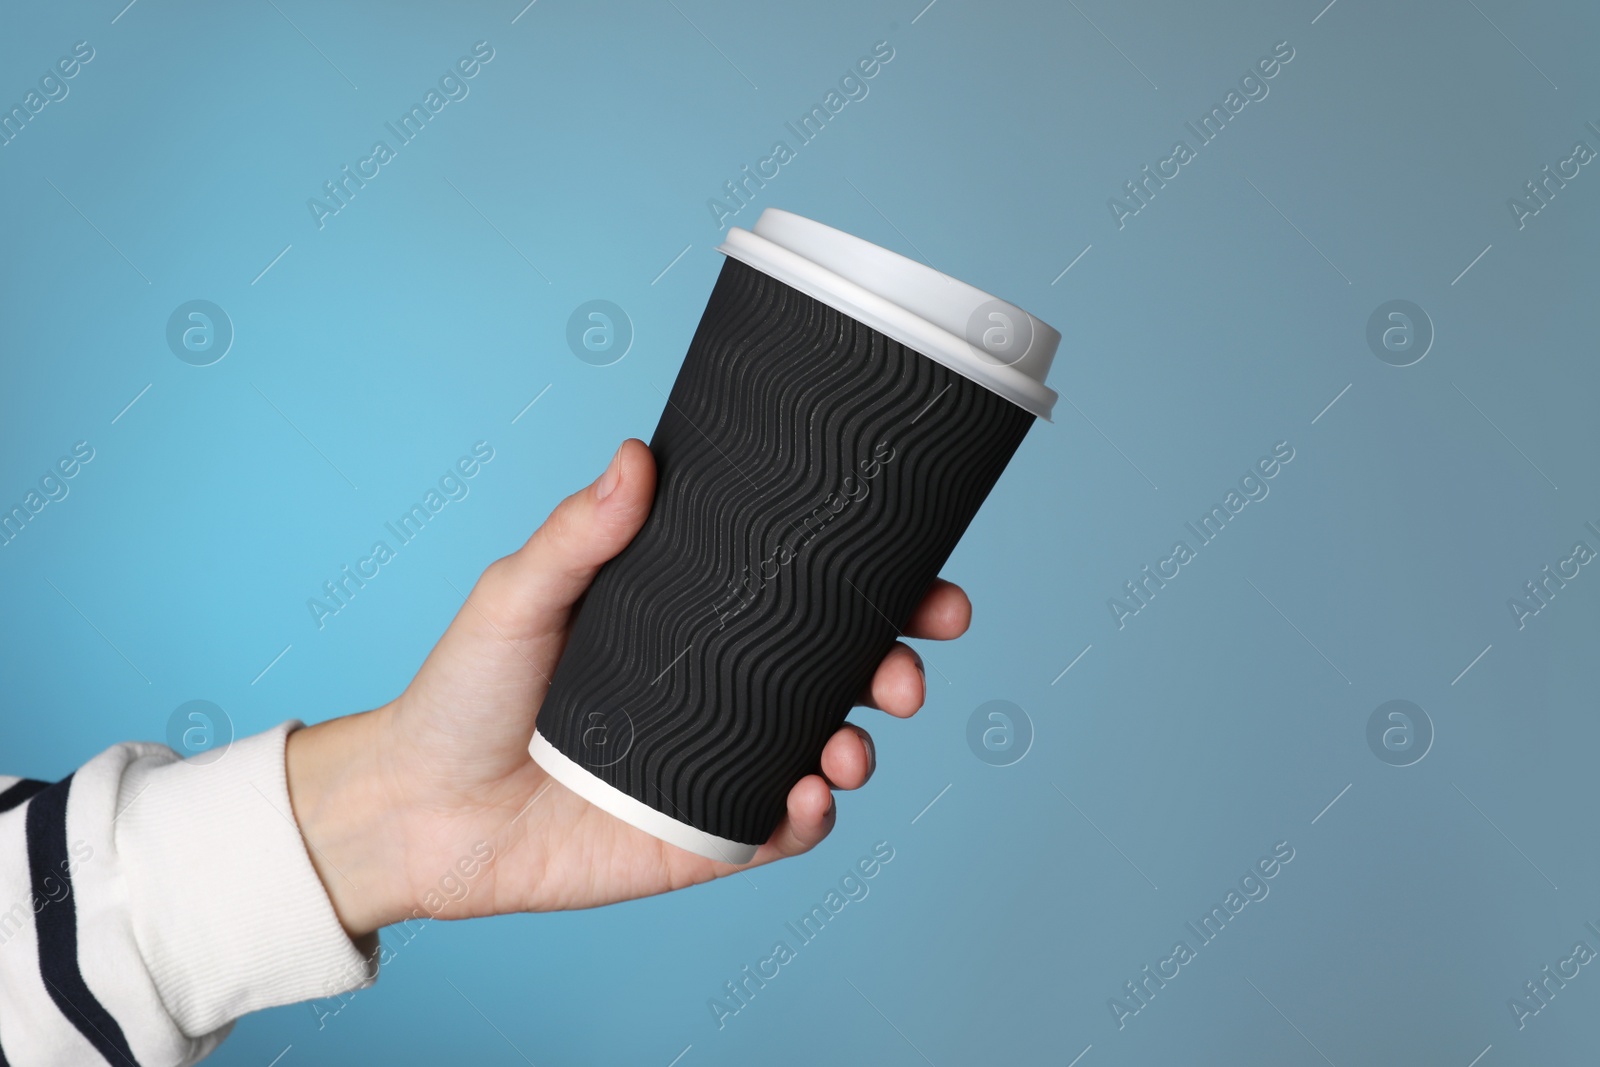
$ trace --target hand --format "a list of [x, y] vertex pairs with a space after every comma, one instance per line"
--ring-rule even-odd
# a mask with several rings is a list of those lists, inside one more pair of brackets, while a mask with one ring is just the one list
[[[287, 763], [291, 801], [314, 864], [347, 931], [357, 937], [414, 915], [448, 918], [590, 907], [682, 888], [740, 870], [667, 844], [611, 816], [550, 779], [527, 753], [538, 712], [579, 602], [601, 566], [629, 544], [646, 519], [655, 492], [655, 460], [643, 442], [628, 440], [595, 483], [565, 499], [520, 550], [490, 565], [405, 692], [385, 707], [303, 728], [289, 737]], [[837, 816], [831, 789], [858, 789], [875, 769], [874, 747], [867, 731], [847, 723], [826, 743], [817, 773], [804, 777], [789, 792], [786, 817], [752, 860], [754, 866], [808, 851], [829, 833]], [[920, 656], [898, 643], [881, 663], [860, 702], [904, 719], [921, 707], [925, 692]], [[951, 639], [966, 631], [971, 605], [960, 587], [937, 580], [906, 629], [911, 637]]]

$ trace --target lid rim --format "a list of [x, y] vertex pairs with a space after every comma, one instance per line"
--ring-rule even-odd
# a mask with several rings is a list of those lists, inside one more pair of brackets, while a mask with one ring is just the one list
[[[1043, 382], [1060, 339], [1060, 332], [1019, 307], [964, 282], [856, 236], [777, 208], [766, 208], [753, 231], [732, 227], [716, 250], [801, 291], [923, 354], [1048, 422], [1058, 395]], [[951, 328], [962, 313], [973, 314], [992, 303], [1029, 321], [1034, 350], [1024, 354], [1033, 371], [994, 360]], [[879, 286], [873, 289], [843, 271], [871, 275]], [[788, 244], [772, 238], [789, 237]], [[818, 262], [819, 253], [830, 262]]]

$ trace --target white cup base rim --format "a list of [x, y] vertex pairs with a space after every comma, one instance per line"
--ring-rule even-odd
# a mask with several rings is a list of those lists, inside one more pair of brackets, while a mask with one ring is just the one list
[[561, 752], [536, 730], [530, 743], [529, 752], [535, 762], [555, 780], [590, 803], [619, 819], [662, 840], [708, 859], [738, 865], [750, 862], [760, 846], [737, 842], [709, 833], [656, 810], [603, 780]]

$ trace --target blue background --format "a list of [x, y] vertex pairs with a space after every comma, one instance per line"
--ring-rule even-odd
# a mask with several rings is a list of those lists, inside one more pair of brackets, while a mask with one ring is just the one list
[[[4, 225], [0, 501], [9, 509], [80, 439], [96, 456], [0, 555], [5, 771], [54, 778], [123, 738], [164, 739], [175, 707], [210, 699], [244, 732], [373, 707], [400, 691], [485, 563], [518, 545], [559, 498], [597, 475], [622, 436], [648, 437], [722, 259], [709, 198], [760, 157], [880, 39], [895, 58], [737, 217], [777, 204], [882, 243], [1019, 303], [1061, 329], [1055, 424], [1037, 424], [947, 568], [977, 603], [969, 637], [932, 648], [928, 707], [909, 723], [857, 711], [879, 740], [872, 786], [842, 799], [834, 835], [808, 856], [682, 893], [581, 913], [430, 925], [335, 1016], [300, 1004], [244, 1019], [214, 1063], [708, 1063], [1453, 1064], [1570, 1064], [1599, 1038], [1600, 976], [1587, 967], [1521, 1030], [1507, 1002], [1600, 922], [1600, 854], [1593, 831], [1600, 578], [1589, 566], [1521, 629], [1506, 602], [1600, 523], [1594, 308], [1600, 169], [1588, 165], [1521, 229], [1506, 202], [1581, 139], [1600, 149], [1599, 17], [1590, 5], [1491, 0], [1077, 4], [608, 2], [197, 5], [115, 0], [12, 11], [0, 40], [0, 97], [8, 108], [81, 39], [96, 56], [0, 155]], [[395, 562], [319, 631], [305, 604], [479, 439], [496, 458]], [[481, 39], [495, 51], [469, 88], [320, 230], [305, 205]], [[1120, 630], [1107, 604], [1280, 440], [1295, 450], [1270, 487]], [[880, 840], [896, 858], [723, 1029], [706, 1005]], [[1279, 841], [1295, 850], [1270, 887], [1121, 1029], [1109, 1003]], [[1199, 156], [1120, 229], [1107, 203], [1283, 40], [1295, 56]], [[578, 359], [565, 342], [568, 314], [591, 298], [619, 303], [636, 332], [626, 358], [603, 368]], [[222, 306], [237, 333], [226, 358], [203, 368], [178, 360], [164, 338], [173, 309], [197, 298]], [[1422, 306], [1437, 334], [1421, 362], [1395, 368], [1367, 346], [1368, 316], [1397, 297]], [[1367, 745], [1367, 719], [1392, 698], [1419, 704], [1436, 734], [1422, 761], [1396, 768]], [[1014, 701], [1033, 727], [1023, 759], [993, 767], [968, 747], [968, 717], [989, 700]]]

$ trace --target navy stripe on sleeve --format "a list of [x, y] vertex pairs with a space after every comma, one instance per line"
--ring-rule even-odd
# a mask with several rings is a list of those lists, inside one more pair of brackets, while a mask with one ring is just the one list
[[36, 793], [26, 812], [26, 834], [41, 974], [50, 997], [63, 1014], [108, 1063], [118, 1067], [139, 1067], [119, 1024], [88, 988], [79, 966], [75, 902], [73, 898], [66, 823], [67, 807], [72, 775]]
[[[43, 789], [49, 784], [43, 781], [27, 779], [22, 779], [0, 792], [0, 813], [6, 812], [24, 803]], [[0, 1059], [0, 1067], [4, 1067], [4, 1061]]]
[[[0, 792], [0, 813], [12, 810], [25, 802], [47, 786], [46, 782], [37, 780], [21, 779]], [[10, 1067], [4, 1050], [3, 1043], [0, 1043], [0, 1067]]]

